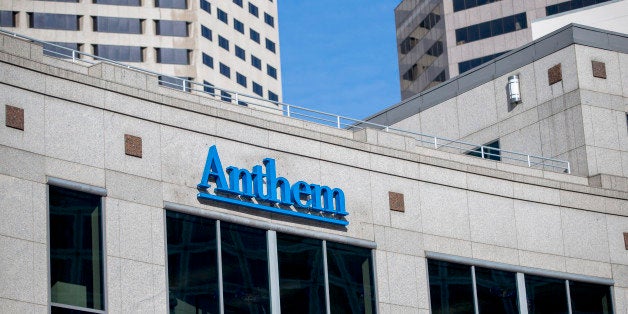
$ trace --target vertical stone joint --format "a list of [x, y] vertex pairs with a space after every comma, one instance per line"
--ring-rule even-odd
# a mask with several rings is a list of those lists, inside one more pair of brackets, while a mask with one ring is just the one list
[[400, 212], [405, 212], [404, 198], [404, 194], [389, 191], [389, 204], [390, 210]]
[[606, 74], [605, 63], [603, 62], [595, 61], [591, 61], [592, 67], [592, 73], [594, 77], [599, 78], [605, 79], [607, 78]]
[[625, 249], [628, 250], [628, 232], [624, 232], [623, 235], [624, 237]]
[[24, 131], [24, 109], [8, 105], [5, 105], [5, 126], [13, 128]]
[[142, 141], [141, 137], [133, 136], [134, 135], [125, 134], [124, 139], [125, 137], [125, 154], [131, 156], [135, 157], [142, 158]]
[[562, 72], [561, 65], [560, 63], [548, 69], [548, 79], [549, 85], [552, 85], [558, 82], [562, 81]]

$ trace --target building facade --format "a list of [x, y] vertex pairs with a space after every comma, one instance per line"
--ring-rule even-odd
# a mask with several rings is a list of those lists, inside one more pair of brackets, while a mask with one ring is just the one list
[[512, 50], [532, 41], [531, 22], [537, 19], [609, 1], [605, 0], [566, 1], [560, 0], [526, 1], [510, 0], [403, 0], [395, 10], [401, 95], [401, 99], [406, 99]]
[[[127, 313], [131, 312], [184, 313], [292, 313], [302, 311], [314, 313], [513, 313], [564, 312], [625, 313], [628, 308], [628, 190], [593, 185], [587, 177], [520, 166], [422, 147], [416, 138], [373, 129], [339, 129], [226, 103], [199, 93], [178, 91], [160, 86], [156, 76], [105, 63], [88, 66], [45, 56], [41, 46], [9, 36], [0, 35], [0, 270], [0, 313]], [[541, 63], [545, 68], [564, 58], [562, 50]]]
[[[234, 92], [280, 102], [282, 93], [280, 62], [280, 51], [276, 2], [269, 0], [233, 1], [145, 0], [72, 0], [60, 1], [16, 0], [0, 2], [0, 25], [3, 29], [72, 49], [170, 76], [188, 79], [203, 84], [220, 86], [219, 96], [229, 97]], [[163, 84], [173, 88], [193, 88], [179, 80], [163, 76], [161, 80]], [[45, 53], [71, 57], [71, 52], [48, 44]], [[211, 93], [217, 92], [209, 88], [204, 88]]]

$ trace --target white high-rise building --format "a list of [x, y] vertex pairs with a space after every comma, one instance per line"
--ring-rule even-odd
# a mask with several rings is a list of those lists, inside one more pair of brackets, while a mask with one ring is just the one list
[[[277, 14], [277, 2], [273, 0], [219, 0], [215, 1], [199, 0], [60, 0], [48, 1], [14, 0], [0, 2], [0, 27], [5, 30], [53, 43], [160, 73], [190, 79], [200, 83], [208, 83], [220, 88], [219, 96], [227, 96], [224, 90], [277, 101], [281, 100], [282, 90], [281, 86], [280, 53]], [[69, 53], [50, 45], [46, 53]], [[164, 78], [165, 84], [172, 80], [175, 87], [181, 86], [181, 81]]]

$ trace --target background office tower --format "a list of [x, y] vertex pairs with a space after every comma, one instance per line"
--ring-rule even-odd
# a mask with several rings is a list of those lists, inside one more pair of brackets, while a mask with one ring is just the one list
[[537, 19], [609, 1], [610, 0], [551, 0], [531, 1], [509, 0], [404, 0], [395, 9], [401, 94], [402, 99], [406, 99], [470, 69], [493, 59], [509, 51], [532, 41], [531, 22]]
[[[277, 3], [272, 0], [222, 0], [218, 1], [196, 0], [57, 0], [47, 1], [16, 0], [0, 2], [0, 28], [99, 56], [168, 75], [191, 79], [197, 82], [211, 84], [230, 91], [277, 101], [281, 100], [280, 50], [277, 17]], [[179, 87], [182, 81], [164, 79], [165, 84], [172, 83], [171, 87]], [[69, 53], [52, 47], [46, 47], [49, 53]]]

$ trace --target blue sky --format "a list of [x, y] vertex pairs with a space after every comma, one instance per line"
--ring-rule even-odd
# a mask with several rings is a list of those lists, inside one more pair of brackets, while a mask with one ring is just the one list
[[283, 102], [289, 104], [318, 110], [358, 119], [364, 118], [400, 101], [394, 17], [394, 9], [401, 0], [278, 0], [282, 79], [283, 89]]

